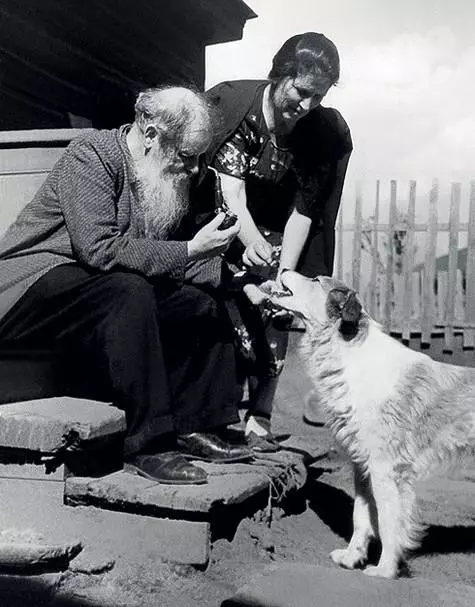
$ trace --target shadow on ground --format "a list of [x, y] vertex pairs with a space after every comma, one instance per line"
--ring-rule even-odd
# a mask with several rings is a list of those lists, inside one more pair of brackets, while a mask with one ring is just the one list
[[[347, 541], [351, 539], [352, 529], [352, 517], [354, 500], [343, 490], [318, 480], [318, 476], [326, 470], [317, 468], [309, 479], [306, 489], [310, 507], [324, 523], [337, 535]], [[454, 525], [456, 526], [430, 525], [427, 529], [420, 546], [413, 554], [419, 555], [461, 553], [470, 554], [475, 552], [475, 526]]]
[[91, 601], [91, 598], [69, 597], [56, 595], [56, 584], [50, 580], [44, 578], [24, 576], [20, 576], [0, 575], [0, 605], [3, 607], [105, 607], [102, 603]]
[[464, 526], [462, 525], [452, 526], [430, 525], [427, 530], [420, 547], [416, 552], [418, 554], [428, 554], [471, 553], [475, 553], [475, 526]]
[[354, 500], [343, 490], [323, 482], [317, 480], [315, 477], [319, 475], [320, 469], [312, 470], [312, 474], [309, 478], [306, 486], [306, 490], [309, 506], [317, 515], [334, 533], [347, 541], [350, 539], [352, 532], [352, 516]]

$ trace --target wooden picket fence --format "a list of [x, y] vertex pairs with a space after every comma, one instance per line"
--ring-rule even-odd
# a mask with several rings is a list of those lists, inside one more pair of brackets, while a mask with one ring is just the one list
[[[390, 182], [389, 219], [387, 223], [380, 223], [380, 181], [376, 182], [374, 213], [369, 220], [363, 219], [361, 186], [356, 189], [354, 220], [352, 224], [344, 224], [341, 212], [337, 224], [336, 277], [349, 283], [360, 294], [369, 313], [384, 326], [387, 331], [401, 335], [404, 341], [415, 335], [421, 335], [421, 344], [430, 345], [433, 336], [442, 332], [444, 336], [444, 349], [451, 352], [454, 347], [454, 336], [460, 332], [463, 336], [463, 348], [475, 348], [475, 181], [469, 182], [468, 201], [462, 201], [461, 183], [452, 183], [450, 193], [450, 211], [448, 223], [439, 223], [439, 182], [434, 180], [427, 202], [428, 207], [427, 222], [416, 224], [416, 181], [410, 181], [407, 209], [398, 208], [398, 184], [395, 180]], [[437, 270], [437, 234], [448, 233], [447, 270]], [[352, 232], [351, 269], [344, 277], [344, 232]], [[424, 259], [422, 263], [415, 264], [415, 243], [418, 233], [425, 233]], [[462, 268], [458, 267], [459, 247], [459, 234], [467, 233], [466, 265]], [[460, 220], [461, 202], [468, 204], [468, 222], [463, 224]], [[362, 251], [369, 255], [369, 264], [362, 270]]]

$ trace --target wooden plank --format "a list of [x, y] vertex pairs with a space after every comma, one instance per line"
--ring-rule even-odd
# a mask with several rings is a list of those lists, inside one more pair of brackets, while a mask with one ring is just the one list
[[411, 322], [413, 307], [413, 279], [414, 253], [414, 246], [415, 236], [414, 232], [415, 218], [416, 181], [410, 181], [409, 196], [407, 215], [407, 228], [405, 242], [403, 264], [404, 287], [402, 308], [402, 323], [403, 329], [402, 336], [403, 340], [409, 341], [411, 332]]
[[438, 326], [446, 326], [446, 308], [448, 285], [448, 275], [447, 271], [437, 271], [437, 284], [436, 307], [436, 317]]
[[337, 226], [337, 278], [343, 282], [343, 235], [343, 205], [341, 205], [339, 210]]
[[370, 278], [370, 295], [369, 310], [373, 318], [379, 320], [380, 316], [379, 310], [377, 309], [378, 305], [377, 289], [378, 281], [378, 268], [379, 236], [378, 229], [380, 202], [380, 181], [377, 180], [376, 185], [374, 219], [374, 223], [372, 227], [372, 244]]
[[15, 178], [15, 176], [44, 174], [48, 173], [57, 161], [64, 151], [65, 146], [57, 145], [59, 146], [45, 148], [41, 147], [18, 148], [2, 149], [0, 146], [0, 174], [4, 177]]
[[391, 330], [394, 330], [395, 326], [402, 327], [403, 316], [404, 298], [405, 287], [404, 274], [393, 273], [393, 304], [391, 326]]
[[355, 203], [355, 207], [353, 243], [352, 270], [352, 288], [359, 293], [360, 283], [361, 257], [362, 229], [362, 208], [361, 187], [361, 183], [357, 184]]
[[454, 316], [455, 320], [454, 324], [458, 324], [464, 322], [465, 318], [464, 309], [464, 303], [463, 280], [463, 274], [461, 269], [457, 267], [456, 274], [455, 304], [454, 311]]
[[[466, 280], [465, 307], [465, 316], [466, 322], [475, 324], [475, 180], [470, 183], [469, 230], [468, 230], [467, 253]], [[464, 348], [475, 348], [475, 330], [468, 330], [464, 332]]]
[[420, 327], [421, 309], [421, 273], [417, 272], [412, 272], [412, 286], [413, 300], [412, 298], [413, 306], [413, 316], [411, 320], [411, 324], [419, 333], [421, 329]]
[[36, 143], [44, 143], [67, 142], [79, 135], [94, 130], [92, 129], [80, 129], [48, 129], [28, 130], [6, 131], [0, 131], [0, 146], [21, 144], [22, 145]]
[[429, 197], [429, 213], [427, 229], [423, 291], [421, 330], [421, 343], [426, 345], [431, 343], [431, 333], [433, 324], [434, 302], [434, 285], [436, 261], [437, 226], [438, 212], [437, 208], [439, 195], [439, 185], [437, 180], [434, 180]]
[[[459, 324], [456, 320], [452, 326], [455, 332], [462, 332], [467, 330], [468, 329], [475, 329], [475, 323], [461, 322]], [[434, 327], [439, 329], [447, 326], [447, 323], [443, 322], [442, 323], [436, 322], [434, 325]]]
[[24, 207], [33, 197], [45, 179], [46, 175], [41, 175], [31, 176], [24, 178], [19, 177], [13, 180], [5, 180], [0, 173], [0, 238], [13, 222]]
[[460, 209], [461, 188], [460, 183], [452, 183], [451, 192], [451, 198], [449, 222], [450, 226], [449, 235], [448, 270], [448, 288], [446, 306], [446, 315], [445, 319], [446, 325], [444, 343], [444, 349], [452, 353], [454, 346], [454, 341], [453, 326], [455, 319], [456, 274], [458, 263], [458, 229]]
[[[438, 223], [436, 227], [438, 232], [447, 232], [451, 229], [449, 223]], [[416, 223], [414, 227], [415, 232], [426, 232], [428, 227], [426, 223]], [[459, 227], [459, 232], [467, 232], [469, 229], [469, 223], [460, 222]], [[380, 223], [376, 226], [381, 232], [385, 232], [389, 229], [389, 225], [386, 223]], [[351, 224], [343, 224], [343, 231], [353, 231], [355, 225]], [[400, 230], [405, 228], [405, 223], [396, 222], [394, 226], [394, 230]]]
[[393, 289], [394, 257], [394, 244], [393, 240], [394, 226], [396, 222], [397, 204], [397, 183], [395, 180], [391, 180], [390, 185], [390, 200], [389, 221], [387, 233], [387, 260], [386, 267], [385, 290], [385, 299], [382, 319], [385, 330], [389, 331], [391, 327], [391, 309], [393, 301], [392, 293]]

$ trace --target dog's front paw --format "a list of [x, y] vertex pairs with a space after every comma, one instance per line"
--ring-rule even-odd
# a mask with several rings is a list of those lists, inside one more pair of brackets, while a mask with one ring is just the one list
[[364, 569], [363, 574], [373, 577], [381, 577], [389, 579], [395, 579], [397, 576], [397, 568], [392, 566], [379, 565], [377, 566], [369, 566]]
[[333, 562], [342, 567], [348, 569], [354, 569], [365, 564], [366, 558], [360, 551], [356, 550], [351, 550], [346, 548], [344, 549], [336, 549], [330, 553], [330, 557], [333, 561]]

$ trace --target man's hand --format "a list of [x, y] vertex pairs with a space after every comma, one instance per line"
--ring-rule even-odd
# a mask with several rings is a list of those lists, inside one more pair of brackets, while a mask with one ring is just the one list
[[272, 254], [273, 250], [272, 245], [263, 238], [259, 240], [254, 241], [247, 246], [242, 256], [242, 260], [245, 265], [249, 267], [258, 266], [266, 266], [271, 264], [272, 260]]
[[216, 217], [197, 232], [193, 239], [188, 242], [188, 255], [189, 259], [194, 260], [213, 257], [226, 251], [232, 241], [236, 236], [240, 229], [240, 225], [239, 221], [227, 229], [222, 230], [218, 228], [225, 219], [225, 213], [219, 213]]

